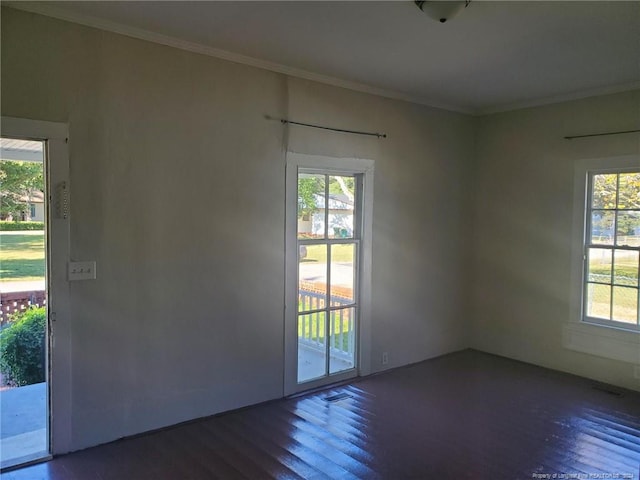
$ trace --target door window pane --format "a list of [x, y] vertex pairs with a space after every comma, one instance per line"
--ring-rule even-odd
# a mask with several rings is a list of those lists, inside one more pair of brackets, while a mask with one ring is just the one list
[[299, 303], [298, 312], [301, 312], [325, 308], [326, 307], [327, 285], [327, 251], [328, 245], [324, 244], [310, 245], [299, 245], [299, 260], [298, 289]]
[[325, 343], [326, 329], [326, 312], [316, 312], [316, 313], [301, 315], [298, 316], [298, 382], [303, 382], [326, 375], [326, 347]]
[[354, 368], [355, 364], [355, 316], [356, 312], [354, 307], [330, 311], [330, 328], [331, 334], [329, 346], [330, 348], [330, 374]]
[[355, 186], [355, 177], [351, 176], [329, 176], [328, 223], [328, 238], [354, 238], [354, 216]]
[[325, 210], [326, 206], [325, 193], [325, 175], [299, 173], [298, 177], [297, 224], [298, 238], [324, 238], [325, 234]]
[[355, 303], [354, 282], [355, 272], [356, 244], [336, 244], [331, 246], [331, 263], [330, 267], [331, 277], [331, 287], [330, 291], [331, 299], [331, 306], [341, 306]]

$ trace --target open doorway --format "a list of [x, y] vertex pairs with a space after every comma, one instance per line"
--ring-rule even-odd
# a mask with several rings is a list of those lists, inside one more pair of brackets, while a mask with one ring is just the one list
[[49, 455], [48, 315], [47, 306], [47, 242], [48, 202], [45, 158], [46, 146], [44, 141], [3, 137], [0, 141], [0, 377], [0, 465], [2, 469], [43, 458]]

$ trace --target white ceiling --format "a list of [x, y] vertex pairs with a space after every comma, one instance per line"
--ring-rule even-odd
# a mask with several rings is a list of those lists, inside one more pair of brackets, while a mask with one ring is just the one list
[[482, 113], [640, 87], [640, 1], [474, 1], [459, 16], [444, 24], [431, 20], [410, 1], [379, 1], [197, 2], [148, 1], [140, 2], [8, 2], [14, 6], [79, 22], [304, 77], [459, 111]]

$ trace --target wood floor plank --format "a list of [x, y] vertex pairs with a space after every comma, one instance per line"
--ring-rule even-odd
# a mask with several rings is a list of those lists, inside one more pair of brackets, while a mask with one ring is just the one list
[[[297, 427], [290, 417], [286, 423], [275, 419], [272, 415], [266, 416], [259, 415], [257, 411], [250, 411], [248, 418], [256, 422], [261, 422], [272, 431], [281, 431], [289, 436], [291, 440], [295, 441], [300, 448], [307, 450], [313, 453], [316, 462], [326, 459], [329, 462], [341, 468], [346, 472], [353, 474], [357, 478], [369, 478], [373, 479], [377, 478], [376, 473], [370, 469], [367, 465], [359, 461], [356, 456], [352, 456], [347, 453], [350, 449], [349, 442], [342, 441], [338, 439], [333, 442], [328, 442], [327, 437], [308, 432], [303, 429]], [[348, 478], [348, 473], [340, 473], [344, 478]], [[330, 472], [334, 471], [332, 466]]]
[[299, 480], [304, 478], [291, 469], [282, 461], [271, 453], [272, 449], [264, 449], [259, 445], [253, 443], [244, 435], [244, 431], [240, 434], [230, 429], [222, 422], [206, 422], [205, 426], [212, 434], [223, 438], [225, 442], [234, 447], [241, 457], [239, 458], [251, 458], [259, 467], [263, 472], [257, 475], [253, 478], [269, 478], [281, 480]]
[[[168, 480], [249, 479], [254, 480], [387, 479], [499, 479], [530, 479], [555, 474], [557, 478], [640, 478], [640, 393], [607, 388], [585, 379], [474, 351], [464, 351], [294, 398], [284, 399], [54, 458], [48, 462], [1, 474], [1, 480]], [[327, 401], [327, 397], [348, 393], [349, 397], [333, 402]]]
[[293, 426], [307, 433], [316, 437], [334, 448], [342, 448], [344, 452], [356, 459], [358, 461], [366, 465], [372, 464], [374, 460], [373, 456], [364, 449], [360, 448], [356, 443], [351, 442], [351, 438], [346, 437], [339, 428], [322, 427], [296, 416], [292, 421], [286, 412], [276, 412], [272, 415], [279, 421], [283, 421], [287, 418], [291, 421]]
[[225, 416], [220, 417], [220, 423], [227, 426], [231, 430], [244, 437], [256, 447], [268, 452], [274, 459], [282, 464], [297, 475], [303, 478], [317, 480], [327, 478], [323, 473], [307, 463], [288, 448], [288, 439], [283, 439], [273, 438], [270, 434], [245, 423], [240, 415], [233, 418], [229, 418]]
[[270, 441], [276, 444], [311, 467], [329, 478], [338, 478], [353, 479], [357, 478], [341, 467], [319, 453], [296, 440], [291, 434], [289, 425], [286, 425], [281, 428], [275, 430], [271, 428], [271, 425], [264, 422], [258, 417], [251, 418], [252, 410], [247, 410], [246, 414], [239, 420], [244, 427], [254, 432], [261, 431], [269, 432], [269, 437]]

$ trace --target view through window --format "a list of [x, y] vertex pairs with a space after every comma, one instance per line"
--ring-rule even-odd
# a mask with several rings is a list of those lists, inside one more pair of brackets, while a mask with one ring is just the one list
[[44, 171], [44, 145], [41, 141], [1, 138], [0, 143], [0, 390], [0, 466], [5, 468], [48, 456], [47, 368], [46, 255], [46, 201]]
[[639, 285], [638, 281], [640, 268], [640, 171], [610, 171], [589, 174], [589, 191], [586, 216], [585, 261], [584, 320], [615, 324], [629, 328], [639, 328]]

